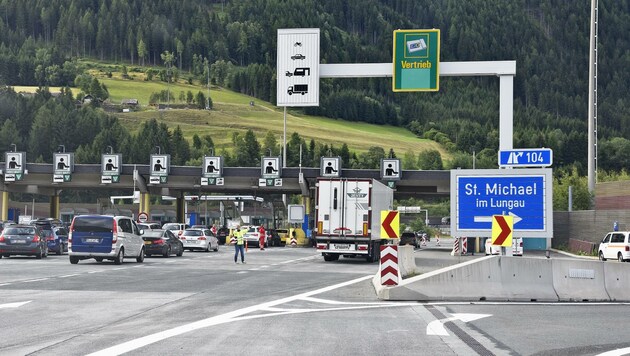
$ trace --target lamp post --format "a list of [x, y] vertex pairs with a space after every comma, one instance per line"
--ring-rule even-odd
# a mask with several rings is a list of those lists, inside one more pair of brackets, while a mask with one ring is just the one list
[[17, 145], [13, 143], [12, 143], [9, 145], [13, 148], [12, 152], [17, 152]]

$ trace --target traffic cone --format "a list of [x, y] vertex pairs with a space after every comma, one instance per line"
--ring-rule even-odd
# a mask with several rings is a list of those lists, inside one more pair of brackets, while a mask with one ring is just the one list
[[230, 242], [228, 242], [232, 245], [236, 244], [236, 237], [233, 236], [233, 234], [230, 238]]
[[296, 247], [297, 245], [297, 239], [294, 237], [292, 237], [290, 241], [290, 245], [293, 247]]

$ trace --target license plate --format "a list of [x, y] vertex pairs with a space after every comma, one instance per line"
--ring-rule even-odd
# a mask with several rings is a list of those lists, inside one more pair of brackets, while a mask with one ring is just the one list
[[149, 241], [144, 241], [145, 246], [146, 245], [149, 245], [153, 242]]
[[99, 239], [95, 238], [88, 238], [84, 240], [86, 241], [84, 242], [89, 243], [99, 243]]
[[12, 243], [19, 244], [25, 244], [28, 242], [24, 240], [15, 240], [11, 242], [14, 242]]
[[340, 250], [353, 250], [353, 245], [347, 244], [335, 244], [334, 247], [335, 249]]

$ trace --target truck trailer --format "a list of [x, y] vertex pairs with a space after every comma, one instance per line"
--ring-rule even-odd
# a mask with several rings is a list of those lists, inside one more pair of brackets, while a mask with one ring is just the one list
[[340, 256], [349, 257], [363, 257], [369, 262], [377, 262], [380, 258], [380, 247], [384, 240], [381, 239], [380, 219], [381, 211], [393, 209], [393, 190], [375, 179], [318, 178], [317, 182], [316, 227], [314, 232], [318, 251], [322, 253], [325, 261], [333, 261], [338, 260]]

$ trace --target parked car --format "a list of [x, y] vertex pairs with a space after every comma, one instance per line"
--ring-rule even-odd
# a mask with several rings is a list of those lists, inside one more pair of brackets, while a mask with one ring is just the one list
[[601, 261], [605, 261], [608, 259], [617, 259], [619, 262], [630, 261], [630, 242], [629, 238], [630, 232], [626, 231], [616, 231], [607, 233], [600, 243], [598, 250], [598, 256]]
[[171, 254], [175, 254], [178, 256], [182, 256], [184, 251], [184, 246], [182, 242], [172, 231], [160, 229], [152, 229], [148, 230], [145, 230], [142, 239], [144, 240], [145, 254], [146, 256], [150, 256], [154, 254], [158, 254], [164, 257], [170, 257]]
[[7, 221], [0, 221], [0, 231], [1, 233], [4, 228], [5, 227], [16, 224], [16, 223], [10, 220], [5, 220]]
[[40, 228], [33, 225], [26, 225], [16, 224], [5, 227], [0, 236], [0, 258], [4, 257], [8, 257], [12, 255], [34, 255], [37, 259], [41, 259], [43, 257], [47, 257], [48, 253], [48, 248], [46, 240]]
[[415, 248], [419, 248], [420, 244], [419, 240], [414, 232], [403, 232], [400, 237], [399, 245], [411, 245], [415, 247]]
[[[248, 226], [244, 236], [244, 239], [248, 245], [253, 246], [259, 246], [260, 241], [259, 240], [259, 226]], [[267, 236], [265, 236], [265, 241], [263, 245], [267, 247]]]
[[186, 229], [190, 228], [190, 226], [186, 224], [180, 223], [167, 223], [162, 226], [162, 229], [167, 230], [172, 230], [175, 235], [179, 237]]
[[186, 229], [179, 237], [183, 243], [184, 248], [190, 250], [202, 250], [208, 253], [211, 249], [214, 251], [218, 251], [219, 246], [217, 238], [215, 237], [209, 229], [194, 229]]
[[125, 257], [135, 257], [137, 262], [142, 263], [145, 257], [144, 242], [140, 235], [140, 231], [135, 222], [130, 217], [124, 216], [90, 215], [82, 215], [74, 217], [69, 233], [69, 259], [72, 264], [77, 264], [79, 260], [93, 258], [98, 262], [102, 262], [105, 259], [114, 261], [114, 263], [119, 265], [123, 263]]
[[138, 228], [141, 230], [147, 230], [162, 229], [162, 227], [160, 223], [154, 222], [146, 222], [144, 223], [137, 223]]
[[271, 229], [266, 231], [267, 233], [267, 242], [269, 246], [281, 246], [281, 238], [277, 231], [278, 230]]
[[219, 242], [219, 244], [223, 244], [222, 245], [226, 244], [226, 240], [229, 235], [230, 231], [227, 227], [223, 226], [225, 227], [218, 228], [216, 235], [217, 238]]

